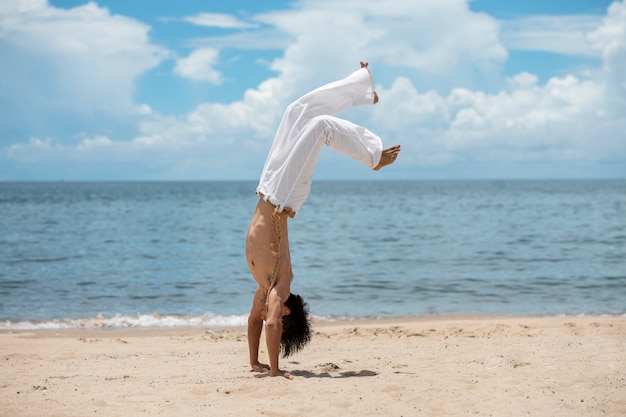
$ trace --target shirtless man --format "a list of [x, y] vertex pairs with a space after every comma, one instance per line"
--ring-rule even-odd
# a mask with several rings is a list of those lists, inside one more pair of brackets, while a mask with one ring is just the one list
[[[396, 145], [383, 149], [380, 138], [368, 130], [351, 122], [333, 117], [336, 113], [357, 105], [378, 103], [378, 97], [366, 62], [361, 62], [361, 69], [342, 80], [325, 85], [305, 95], [288, 106], [277, 132], [262, 174], [257, 193], [260, 197], [248, 230], [246, 241], [246, 258], [251, 272], [258, 285], [254, 295], [248, 322], [248, 340], [251, 369], [258, 372], [270, 371], [272, 376], [292, 377], [289, 373], [279, 368], [279, 354], [282, 348], [284, 358], [304, 347], [311, 337], [307, 306], [301, 297], [290, 292], [293, 275], [290, 258], [287, 221], [289, 217], [294, 217], [308, 195], [314, 167], [321, 148], [325, 145], [361, 161], [375, 171], [394, 163], [400, 151], [400, 146]], [[269, 365], [259, 362], [258, 355], [261, 334], [264, 320]]]

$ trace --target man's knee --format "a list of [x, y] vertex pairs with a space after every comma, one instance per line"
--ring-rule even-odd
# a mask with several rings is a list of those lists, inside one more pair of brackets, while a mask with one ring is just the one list
[[329, 146], [333, 139], [332, 116], [325, 115], [321, 115], [313, 118], [310, 122], [311, 129], [315, 132], [315, 138], [321, 141], [325, 145]]
[[311, 125], [318, 129], [322, 129], [331, 128], [335, 119], [337, 119], [335, 117], [328, 115], [320, 115], [311, 119], [311, 122], [310, 120]]

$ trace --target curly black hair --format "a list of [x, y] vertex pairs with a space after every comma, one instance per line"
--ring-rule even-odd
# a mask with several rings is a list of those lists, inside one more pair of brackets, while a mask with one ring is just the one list
[[285, 304], [289, 309], [291, 314], [283, 316], [282, 321], [282, 332], [280, 345], [281, 347], [283, 359], [303, 349], [305, 345], [309, 343], [311, 338], [311, 325], [309, 315], [309, 310], [306, 302], [298, 295], [290, 294]]

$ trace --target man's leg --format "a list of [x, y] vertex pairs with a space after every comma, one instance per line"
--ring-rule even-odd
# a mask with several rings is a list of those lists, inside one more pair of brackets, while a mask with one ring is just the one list
[[[383, 150], [382, 140], [376, 135], [367, 129], [346, 120], [326, 115], [314, 117], [295, 140], [288, 159], [287, 168], [281, 180], [292, 184], [310, 183], [322, 146], [326, 145], [361, 162], [370, 168], [377, 169], [394, 162], [400, 150], [399, 144]], [[293, 190], [293, 184], [286, 187]], [[308, 189], [304, 190], [308, 193]]]
[[[331, 116], [319, 116], [312, 119], [302, 137], [309, 138], [299, 145], [310, 146], [313, 158], [312, 165], [314, 165], [322, 143], [348, 156], [360, 161], [370, 168], [377, 170], [394, 162], [400, 151], [400, 145], [395, 145], [384, 149], [380, 138], [369, 130], [352, 122]], [[303, 144], [314, 139], [314, 144]]]
[[272, 168], [266, 171], [271, 173], [267, 178], [263, 177], [259, 187], [260, 192], [274, 199], [272, 203], [281, 208], [288, 207], [297, 213], [308, 195], [314, 170], [322, 147], [326, 145], [348, 156], [360, 161], [370, 168], [377, 170], [394, 162], [396, 157], [400, 150], [398, 145], [384, 149], [380, 138], [367, 129], [345, 120], [326, 115], [313, 117], [297, 136], [293, 137], [271, 161]]
[[322, 128], [322, 134], [324, 138], [324, 143], [328, 146], [363, 163], [374, 170], [378, 170], [387, 165], [394, 163], [400, 151], [400, 145], [394, 145], [384, 149], [380, 138], [369, 130], [352, 122], [331, 116], [320, 116], [312, 121], [319, 125], [317, 129]]

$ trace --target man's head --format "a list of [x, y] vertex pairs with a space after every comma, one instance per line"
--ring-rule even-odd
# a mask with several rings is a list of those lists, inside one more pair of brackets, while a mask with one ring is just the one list
[[299, 295], [290, 294], [284, 305], [289, 309], [289, 314], [282, 317], [282, 325], [281, 348], [283, 353], [283, 357], [287, 357], [300, 350], [311, 340], [311, 329], [309, 316], [309, 311], [307, 305]]

